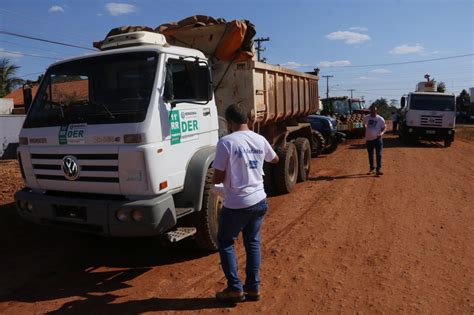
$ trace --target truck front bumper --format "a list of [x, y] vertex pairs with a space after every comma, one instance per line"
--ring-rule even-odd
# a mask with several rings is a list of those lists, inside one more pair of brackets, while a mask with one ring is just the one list
[[177, 224], [176, 212], [172, 195], [166, 194], [150, 199], [137, 200], [133, 201], [122, 199], [118, 200], [110, 199], [71, 197], [55, 196], [36, 193], [26, 188], [15, 193], [15, 201], [19, 215], [26, 220], [43, 225], [56, 226], [79, 231], [107, 236], [120, 237], [130, 237], [149, 236], [161, 234], [169, 230]]
[[417, 138], [436, 141], [447, 140], [454, 141], [455, 134], [455, 130], [450, 128], [441, 128], [419, 127], [413, 127], [407, 126], [406, 131], [407, 135]]

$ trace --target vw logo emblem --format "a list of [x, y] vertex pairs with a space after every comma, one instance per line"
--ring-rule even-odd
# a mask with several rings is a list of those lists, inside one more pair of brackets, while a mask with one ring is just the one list
[[74, 156], [68, 155], [63, 158], [62, 169], [64, 173], [65, 178], [72, 181], [76, 180], [79, 176], [79, 166], [77, 160]]

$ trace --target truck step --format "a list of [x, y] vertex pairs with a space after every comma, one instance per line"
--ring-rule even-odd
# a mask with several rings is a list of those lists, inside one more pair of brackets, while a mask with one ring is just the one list
[[177, 242], [183, 239], [193, 235], [196, 234], [197, 231], [195, 227], [179, 227], [175, 230], [171, 231], [164, 234], [165, 238], [170, 242]]

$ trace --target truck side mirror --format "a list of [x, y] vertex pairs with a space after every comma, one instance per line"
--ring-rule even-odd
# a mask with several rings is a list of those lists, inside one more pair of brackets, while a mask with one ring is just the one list
[[404, 108], [406, 104], [406, 98], [404, 97], [402, 97], [400, 101], [401, 107], [402, 108]]
[[170, 101], [174, 100], [174, 95], [173, 76], [172, 65], [170, 64], [169, 63], [166, 69], [166, 75], [164, 92], [163, 97], [166, 102], [170, 102]]

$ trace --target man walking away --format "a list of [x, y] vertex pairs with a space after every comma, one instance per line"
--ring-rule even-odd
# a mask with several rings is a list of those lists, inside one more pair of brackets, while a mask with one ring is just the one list
[[[263, 165], [265, 161], [272, 163], [278, 163], [279, 159], [269, 143], [264, 137], [251, 131], [248, 127], [248, 113], [245, 106], [232, 104], [227, 108], [225, 116], [230, 134], [221, 138], [217, 145], [215, 160], [213, 166], [215, 170], [213, 184], [223, 183], [224, 189], [224, 205], [220, 213], [218, 237], [218, 245], [222, 268], [227, 279], [227, 288], [216, 294], [217, 300], [225, 302], [237, 302], [245, 300], [260, 300], [259, 273], [261, 259], [260, 252], [260, 231], [264, 216], [268, 208], [263, 182]], [[238, 277], [238, 263], [234, 248], [234, 242], [242, 230], [246, 254], [246, 275], [245, 286]]]
[[[382, 137], [386, 128], [385, 120], [377, 114], [377, 108], [374, 104], [370, 108], [370, 114], [364, 117], [364, 125], [366, 129], [365, 137], [368, 153], [369, 159], [370, 169], [368, 174], [373, 174], [376, 169], [376, 176], [383, 175], [382, 169], [382, 154], [383, 142]], [[374, 159], [373, 155], [375, 149], [376, 155], [376, 159], [377, 165], [375, 169], [374, 163]]]
[[398, 128], [398, 119], [399, 121], [398, 113], [397, 111], [393, 111], [392, 114], [392, 129], [393, 133], [396, 133], [398, 129], [397, 126]]

